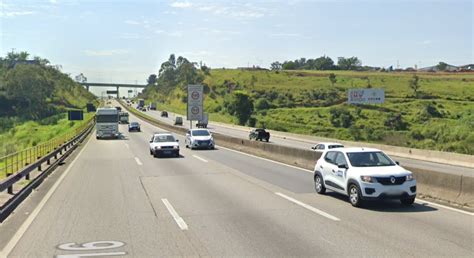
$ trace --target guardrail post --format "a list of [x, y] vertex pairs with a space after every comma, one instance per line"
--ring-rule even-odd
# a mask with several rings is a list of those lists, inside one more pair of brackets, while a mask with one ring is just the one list
[[13, 186], [12, 185], [8, 187], [7, 192], [8, 194], [13, 195], [14, 194], [13, 191]]
[[47, 165], [50, 165], [50, 159], [47, 159]]
[[28, 180], [30, 180], [30, 173], [29, 173], [25, 175], [25, 179]]
[[42, 171], [42, 165], [41, 162], [38, 166], [38, 171]]

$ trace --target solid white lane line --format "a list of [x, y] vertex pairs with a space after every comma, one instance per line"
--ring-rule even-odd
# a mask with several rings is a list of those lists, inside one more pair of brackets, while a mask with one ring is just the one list
[[27, 218], [23, 223], [15, 234], [10, 240], [0, 253], [0, 257], [8, 257], [10, 253], [17, 244], [32, 223], [56, 190], [62, 182], [83, 152], [93, 137], [89, 136], [89, 138], [79, 153], [70, 164], [67, 168], [50, 189], [43, 198], [38, 205], [34, 210]]
[[184, 220], [183, 220], [175, 210], [168, 200], [165, 198], [163, 199], [161, 199], [164, 204], [181, 230], [188, 230], [188, 227]]
[[138, 157], [133, 158], [135, 159], [136, 163], [140, 166], [144, 165], [143, 164]]
[[440, 207], [453, 211], [461, 213], [472, 216], [474, 216], [474, 213], [458, 209], [443, 205], [431, 202], [421, 199], [416, 199], [416, 202], [419, 204], [423, 205], [425, 203], [431, 205]]
[[[281, 165], [296, 169], [306, 172], [313, 173], [315, 173], [311, 170], [310, 170], [287, 164], [269, 159], [246, 153], [228, 148], [221, 146], [215, 146], [219, 148], [219, 149], [223, 149], [234, 152], [251, 157], [252, 157], [270, 162]], [[315, 163], [316, 165], [316, 160]]]
[[193, 157], [207, 163], [208, 161], [207, 160], [200, 157], [196, 155], [193, 155]]
[[318, 209], [299, 201], [293, 198], [281, 193], [277, 192], [275, 192], [275, 194], [289, 201], [294, 203], [311, 211], [325, 217], [334, 221], [340, 221], [340, 219], [336, 217]]

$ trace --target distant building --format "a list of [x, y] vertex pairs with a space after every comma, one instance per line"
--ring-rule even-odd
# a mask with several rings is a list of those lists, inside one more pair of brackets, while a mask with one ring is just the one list
[[474, 64], [467, 64], [469, 65], [464, 65], [459, 67], [460, 70], [463, 71], [474, 71]]
[[[426, 67], [418, 69], [418, 71], [432, 72], [436, 72], [441, 71], [438, 69], [438, 65], [433, 65], [435, 66]], [[452, 72], [459, 71], [460, 68], [456, 66], [447, 64], [446, 68], [442, 71], [444, 71]]]

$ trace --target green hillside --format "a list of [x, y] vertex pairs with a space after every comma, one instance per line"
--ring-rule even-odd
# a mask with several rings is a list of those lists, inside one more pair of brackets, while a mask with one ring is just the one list
[[57, 68], [48, 64], [48, 60], [37, 57], [30, 59], [27, 52], [14, 53], [10, 52], [5, 58], [0, 58], [0, 157], [6, 154], [14, 152], [50, 139], [77, 126], [79, 122], [68, 122], [65, 114], [68, 109], [82, 109], [90, 102], [97, 104], [95, 96], [86, 90]]
[[[205, 88], [205, 110], [210, 113], [210, 118], [217, 121], [237, 123], [283, 131], [341, 139], [383, 143], [393, 145], [474, 154], [474, 73], [416, 73], [336, 71], [277, 71], [234, 69], [214, 69], [205, 73], [196, 69], [197, 73], [193, 79], [199, 81], [200, 76]], [[186, 106], [185, 80], [176, 79], [171, 83], [164, 83], [161, 75], [156, 85], [147, 87], [143, 95], [150, 101], [159, 101], [159, 107], [184, 114]], [[374, 105], [349, 105], [345, 103], [348, 88], [370, 88], [385, 88], [386, 99], [384, 104]], [[250, 116], [239, 114], [234, 105], [245, 105], [243, 95], [248, 96], [252, 107]], [[176, 67], [176, 78], [182, 78], [178, 74], [184, 74]], [[410, 83], [417, 85], [417, 91], [410, 87]], [[330, 74], [336, 75], [332, 83], [329, 78]]]

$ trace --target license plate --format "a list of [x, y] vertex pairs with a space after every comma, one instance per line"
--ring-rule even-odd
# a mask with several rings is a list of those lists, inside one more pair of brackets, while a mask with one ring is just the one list
[[171, 154], [171, 151], [167, 150], [168, 151], [163, 151], [164, 154]]

